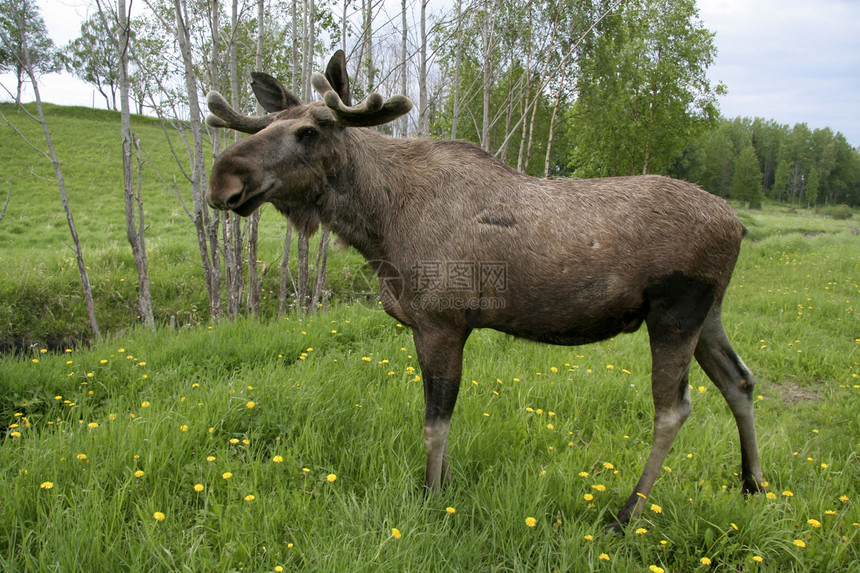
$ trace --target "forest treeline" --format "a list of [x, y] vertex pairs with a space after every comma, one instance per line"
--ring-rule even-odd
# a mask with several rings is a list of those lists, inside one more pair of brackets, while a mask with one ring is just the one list
[[[411, 116], [387, 128], [393, 135], [427, 135], [471, 141], [520, 170], [536, 175], [593, 176], [663, 173], [698, 182], [713, 193], [753, 203], [761, 201], [758, 186], [767, 197], [807, 205], [860, 202], [860, 157], [842, 135], [827, 128], [811, 130], [806, 125], [782, 126], [763, 118], [726, 120], [720, 117], [717, 98], [731, 88], [710, 80], [706, 73], [716, 54], [714, 35], [699, 17], [695, 0], [452, 0], [431, 6], [427, 0], [376, 1], [372, 0], [147, 0], [129, 15], [130, 88], [139, 112], [186, 118], [189, 110], [181, 46], [176, 35], [178, 22], [186, 27], [198, 96], [217, 88], [238, 107], [252, 112], [255, 104], [246, 80], [256, 67], [280, 78], [301, 97], [313, 98], [308, 79], [336, 48], [346, 49], [357, 100], [370, 91], [409, 94], [417, 104]], [[116, 109], [119, 89], [116, 4], [99, 1], [92, 16], [81, 25], [81, 36], [48, 56], [50, 39], [36, 32], [45, 72], [64, 68], [97, 87], [109, 108]], [[3, 12], [25, 9], [39, 15], [33, 0], [2, 0]], [[3, 58], [4, 69], [15, 69], [7, 50]], [[762, 178], [752, 169], [750, 145]]]
[[[345, 50], [355, 102], [371, 92], [407, 94], [416, 104], [411, 114], [379, 128], [396, 137], [428, 136], [470, 141], [520, 171], [540, 176], [588, 177], [660, 173], [696, 182], [712, 192], [753, 207], [767, 198], [800, 206], [860, 205], [860, 155], [841, 133], [800, 124], [790, 127], [765, 119], [727, 119], [720, 116], [718, 98], [732, 88], [710, 79], [707, 72], [717, 54], [713, 34], [699, 16], [695, 0], [451, 0], [431, 5], [428, 0], [97, 0], [78, 37], [65, 46], [55, 46], [45, 28], [36, 0], [0, 0], [0, 70], [14, 73], [19, 85], [5, 89], [19, 99], [23, 83], [64, 69], [96, 87], [108, 108], [157, 116], [185, 145], [174, 152], [185, 179], [173, 185], [195, 227], [214, 319], [235, 316], [244, 305], [254, 313], [260, 299], [256, 271], [256, 215], [247, 220], [210, 210], [203, 199], [207, 175], [205, 158], [215, 156], [239, 136], [205, 126], [204, 95], [210, 90], [219, 90], [237, 111], [260, 114], [247, 80], [255, 69], [276, 76], [304, 102], [315, 97], [309, 81], [337, 48]], [[281, 309], [290, 303], [310, 311], [324, 301], [327, 234], [317, 254], [309, 253], [307, 237], [299, 236], [299, 272], [288, 297], [286, 278], [282, 278]], [[134, 193], [134, 137], [123, 128], [128, 229], [144, 282], [145, 259], [142, 199]], [[291, 239], [284, 237], [284, 274]]]

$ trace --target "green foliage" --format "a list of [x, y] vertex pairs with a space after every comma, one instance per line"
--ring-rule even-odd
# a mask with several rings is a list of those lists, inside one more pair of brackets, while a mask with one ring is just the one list
[[695, 2], [688, 0], [670, 3], [652, 0], [632, 0], [622, 3], [621, 13], [600, 23], [594, 37], [587, 42], [577, 81], [579, 97], [571, 118], [575, 125], [576, 141], [570, 158], [580, 176], [626, 175], [664, 172], [681, 154], [689, 139], [717, 118], [716, 97], [722, 88], [711, 84], [705, 72], [715, 56], [714, 35], [701, 24]]
[[[575, 349], [533, 344], [491, 331], [475, 331], [467, 344], [463, 381], [451, 435], [452, 484], [436, 499], [423, 497], [422, 384], [410, 333], [374, 307], [339, 305], [319, 316], [147, 331], [139, 328], [71, 352], [42, 352], [43, 346], [0, 359], [0, 417], [7, 426], [0, 448], [0, 568], [6, 571], [234, 571], [523, 571], [648, 571], [652, 565], [671, 572], [700, 570], [852, 572], [860, 558], [860, 415], [860, 344], [856, 335], [858, 292], [856, 239], [842, 222], [769, 208], [742, 216], [758, 239], [745, 241], [725, 307], [725, 326], [736, 348], [758, 378], [756, 412], [763, 466], [771, 495], [740, 495], [737, 431], [721, 396], [695, 365], [690, 375], [694, 409], [673, 447], [643, 515], [618, 536], [601, 534], [640, 476], [652, 437], [647, 332]], [[784, 232], [788, 228], [816, 229], [817, 235]]]
[[48, 34], [39, 8], [34, 0], [0, 0], [0, 72], [13, 71], [18, 81], [16, 101], [20, 101], [22, 85], [26, 75], [24, 67], [25, 58], [24, 47], [27, 47], [27, 59], [37, 75], [59, 70], [61, 66], [55, 46]]
[[[103, 97], [109, 109], [117, 110], [116, 96], [119, 88], [119, 56], [116, 43], [120, 30], [114, 25], [110, 31], [105, 29], [105, 22], [101, 15], [97, 14], [81, 24], [81, 35], [67, 45], [64, 49], [65, 60], [64, 64], [67, 70], [82, 80], [95, 86]], [[106, 15], [105, 19], [110, 17]]]
[[760, 203], [762, 196], [761, 187], [762, 175], [759, 169], [759, 165], [752, 145], [747, 145], [737, 158], [732, 179], [731, 194], [731, 198], [747, 204]]
[[849, 206], [845, 205], [833, 205], [824, 207], [823, 207], [817, 211], [822, 215], [837, 220], [846, 220], [852, 218], [853, 212]]
[[804, 124], [797, 124], [792, 128], [761, 119], [737, 118], [733, 120], [722, 119], [716, 129], [690, 141], [681, 159], [675, 163], [668, 172], [674, 176], [699, 183], [713, 193], [726, 197], [734, 163], [749, 145], [753, 146], [762, 178], [762, 186], [766, 195], [779, 202], [787, 201], [799, 205], [809, 205], [843, 203], [850, 205], [860, 205], [860, 151], [853, 149], [842, 134], [826, 128], [811, 130]]

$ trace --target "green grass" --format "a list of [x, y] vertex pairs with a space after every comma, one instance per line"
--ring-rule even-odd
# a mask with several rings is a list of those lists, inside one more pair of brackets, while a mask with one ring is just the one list
[[[652, 412], [646, 331], [574, 349], [533, 344], [491, 331], [476, 331], [467, 343], [464, 376], [450, 439], [453, 482], [439, 497], [423, 498], [422, 385], [410, 333], [372, 304], [349, 304], [348, 285], [360, 259], [351, 251], [335, 251], [329, 272], [338, 295], [331, 311], [308, 318], [273, 319], [275, 271], [268, 274], [264, 318], [209, 326], [192, 229], [171, 192], [146, 179], [154, 300], [160, 326], [155, 333], [134, 326], [135, 275], [121, 222], [116, 115], [79, 109], [50, 108], [96, 291], [97, 312], [110, 335], [84, 346], [86, 323], [58, 199], [53, 184], [27, 175], [45, 167], [17, 146], [0, 146], [0, 192], [14, 182], [8, 217], [0, 223], [0, 343], [12, 343], [20, 352], [0, 357], [0, 422], [6, 425], [0, 444], [0, 569], [7, 571], [310, 571], [649, 571], [651, 565], [669, 571], [858, 571], [860, 556], [860, 325], [857, 310], [860, 281], [856, 217], [839, 221], [776, 206], [740, 213], [749, 230], [724, 309], [727, 332], [758, 380], [757, 423], [765, 479], [773, 496], [740, 496], [738, 438], [728, 407], [697, 366], [692, 367], [693, 412], [671, 450], [649, 501], [663, 510], [647, 511], [620, 536], [601, 534], [636, 483], [650, 448]], [[262, 259], [275, 266], [282, 223], [271, 210], [264, 214]], [[160, 128], [140, 119], [135, 129], [155, 137]], [[83, 124], [88, 136], [74, 144]], [[178, 329], [164, 326], [177, 315]]]
[[645, 571], [653, 564], [667, 571], [856, 571], [860, 553], [860, 381], [857, 238], [848, 232], [810, 237], [774, 234], [761, 242], [746, 242], [727, 303], [726, 326], [740, 353], [759, 378], [758, 429], [764, 472], [775, 498], [740, 496], [736, 431], [725, 403], [698, 368], [693, 369], [694, 410], [668, 457], [650, 500], [663, 512], [647, 511], [619, 537], [600, 534], [636, 483], [648, 452], [651, 430], [647, 337], [644, 331], [596, 345], [568, 348], [532, 344], [490, 331], [477, 331], [468, 341], [463, 383], [451, 436], [454, 482], [439, 498], [423, 499], [422, 389], [410, 334], [374, 307], [340, 305], [315, 317], [129, 332], [70, 353], [33, 352], [0, 360], [0, 416], [9, 426], [0, 450], [0, 562], [4, 570], [269, 571], [274, 569], [324, 571]]

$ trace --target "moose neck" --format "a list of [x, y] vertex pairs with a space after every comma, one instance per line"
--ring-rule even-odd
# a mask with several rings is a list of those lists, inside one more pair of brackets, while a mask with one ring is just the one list
[[343, 156], [329, 176], [326, 190], [321, 200], [319, 214], [321, 222], [337, 234], [340, 239], [356, 249], [369, 261], [389, 261], [388, 248], [385, 233], [392, 211], [411, 176], [408, 166], [416, 163], [404, 161], [404, 156], [413, 154], [415, 149], [426, 145], [426, 140], [396, 139], [370, 129], [360, 128], [349, 128], [344, 131]]

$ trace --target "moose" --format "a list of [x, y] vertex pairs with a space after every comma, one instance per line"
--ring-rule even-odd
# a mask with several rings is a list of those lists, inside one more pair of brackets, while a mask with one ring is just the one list
[[641, 512], [673, 441], [691, 411], [688, 375], [693, 356], [727, 401], [739, 429], [743, 494], [759, 492], [763, 487], [754, 420], [752, 395], [755, 379], [729, 342], [721, 320], [721, 305], [746, 231], [728, 204], [693, 184], [656, 175], [577, 180], [535, 178], [518, 172], [470, 143], [419, 138], [394, 138], [369, 127], [382, 125], [409, 112], [413, 103], [402, 94], [386, 99], [374, 92], [352, 106], [344, 52], [336, 52], [323, 74], [313, 74], [312, 85], [324, 101], [303, 104], [276, 79], [264, 73], [252, 73], [252, 90], [267, 114], [245, 115], [235, 111], [217, 91], [207, 94], [208, 124], [252, 134], [228, 147], [213, 164], [205, 200], [213, 207], [247, 216], [267, 201], [299, 229], [311, 235], [321, 224], [362, 254], [379, 276], [381, 302], [386, 313], [411, 329], [422, 374], [425, 402], [423, 435], [426, 452], [426, 489], [437, 493], [449, 479], [448, 434], [460, 384], [464, 345], [472, 329], [490, 328], [533, 341], [561, 345], [583, 345], [647, 326], [652, 360], [653, 444], [641, 477], [609, 530], [619, 530]]

